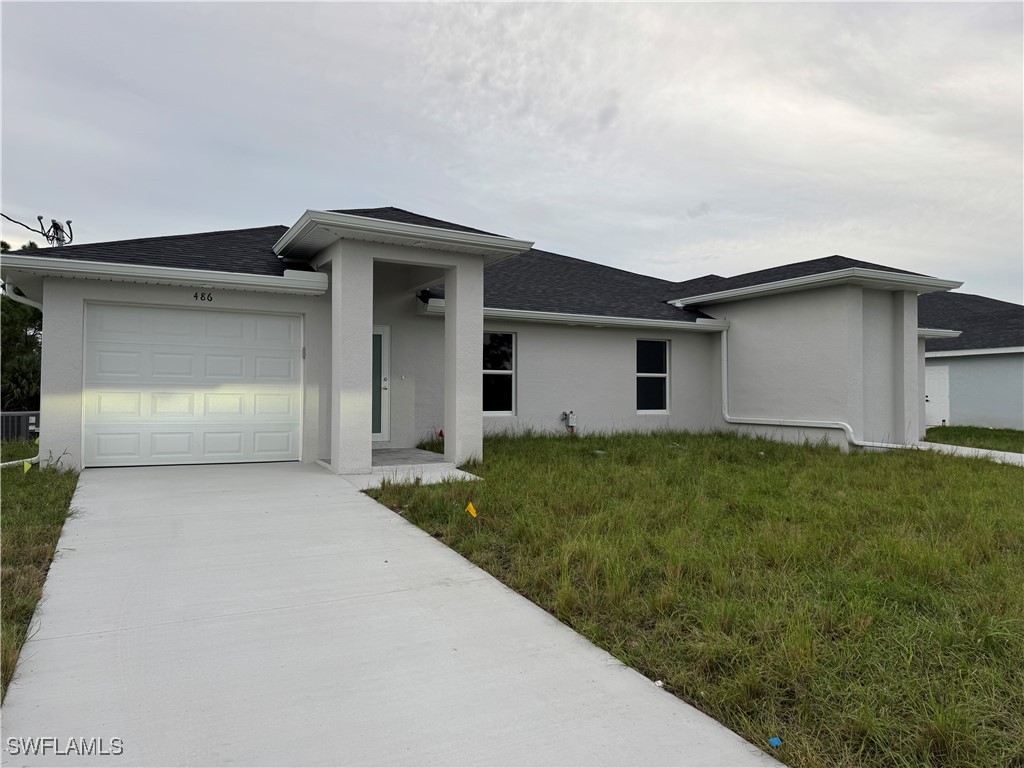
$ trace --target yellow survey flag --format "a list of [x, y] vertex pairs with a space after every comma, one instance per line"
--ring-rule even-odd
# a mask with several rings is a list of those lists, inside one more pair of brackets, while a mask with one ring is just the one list
[[471, 501], [466, 507], [466, 511], [473, 517], [477, 517], [477, 511]]
[[35, 444], [38, 445], [40, 444], [40, 439], [38, 436], [34, 441]]
[[23, 461], [23, 474], [27, 474], [29, 471], [31, 467], [31, 463], [28, 461]]

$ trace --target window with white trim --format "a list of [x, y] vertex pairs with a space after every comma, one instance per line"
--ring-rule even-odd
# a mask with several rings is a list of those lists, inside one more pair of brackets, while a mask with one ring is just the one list
[[636, 407], [638, 412], [668, 412], [668, 341], [638, 339], [636, 345]]
[[483, 412], [492, 415], [513, 415], [515, 408], [515, 333], [506, 333], [484, 332], [483, 337]]

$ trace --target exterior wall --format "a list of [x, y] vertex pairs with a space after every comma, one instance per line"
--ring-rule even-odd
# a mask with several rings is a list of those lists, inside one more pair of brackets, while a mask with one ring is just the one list
[[[564, 433], [565, 427], [560, 418], [562, 411], [575, 411], [578, 433], [665, 429], [697, 431], [713, 428], [719, 405], [711, 382], [719, 334], [692, 332], [667, 332], [656, 329], [601, 328], [485, 321], [485, 331], [516, 334], [515, 373], [515, 416], [485, 416], [485, 431], [489, 433], [526, 430]], [[668, 414], [638, 414], [636, 407], [636, 341], [640, 339], [669, 340]]]
[[82, 453], [82, 399], [85, 301], [93, 301], [201, 310], [208, 309], [297, 314], [303, 316], [304, 342], [307, 351], [303, 375], [302, 460], [311, 462], [327, 454], [321, 424], [321, 405], [325, 386], [330, 389], [330, 302], [325, 298], [223, 290], [215, 290], [215, 303], [199, 307], [192, 297], [197, 287], [177, 287], [48, 278], [43, 283], [43, 329], [45, 341], [42, 348], [40, 449], [43, 459], [64, 455], [61, 464], [66, 467], [80, 468]]
[[[707, 312], [717, 318], [729, 320], [729, 415], [734, 419], [843, 422], [850, 425], [858, 439], [873, 442], [908, 443], [919, 438], [918, 346], [916, 324], [916, 294], [867, 290], [851, 284], [744, 300], [711, 306]], [[848, 444], [842, 429], [737, 424], [741, 431], [789, 441], [827, 441], [845, 448]], [[721, 428], [732, 428], [720, 419]]]
[[926, 359], [926, 366], [949, 366], [950, 425], [1000, 428], [1024, 429], [1024, 353], [1008, 353], [1008, 354], [931, 357]]

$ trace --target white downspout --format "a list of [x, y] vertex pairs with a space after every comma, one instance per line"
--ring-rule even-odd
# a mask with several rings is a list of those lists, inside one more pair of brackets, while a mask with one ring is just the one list
[[[10, 290], [5, 290], [4, 295], [14, 301], [34, 308], [42, 312], [43, 308], [42, 304], [15, 293], [15, 286], [5, 282], [5, 286]], [[22, 465], [26, 461], [30, 464], [38, 464], [40, 460], [41, 452], [31, 459], [22, 459], [0, 463], [0, 469], [18, 465]]]
[[842, 429], [849, 444], [860, 447], [886, 449], [914, 449], [913, 445], [863, 441], [856, 438], [852, 426], [846, 422], [736, 417], [729, 414], [728, 385], [728, 330], [721, 330], [721, 374], [722, 396], [722, 416], [726, 422], [732, 424], [770, 426], [785, 426], [803, 428], [830, 429]]
[[35, 308], [41, 312], [43, 308], [42, 304], [40, 303], [14, 293], [14, 287], [8, 283], [6, 285], [10, 290], [5, 291], [3, 295], [8, 298], [16, 302]]

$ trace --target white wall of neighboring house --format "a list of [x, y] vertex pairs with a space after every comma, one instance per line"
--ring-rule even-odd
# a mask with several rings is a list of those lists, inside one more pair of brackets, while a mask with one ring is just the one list
[[949, 426], [978, 426], [996, 428], [1024, 429], [1024, 351], [998, 354], [926, 356], [926, 369], [948, 368]]

